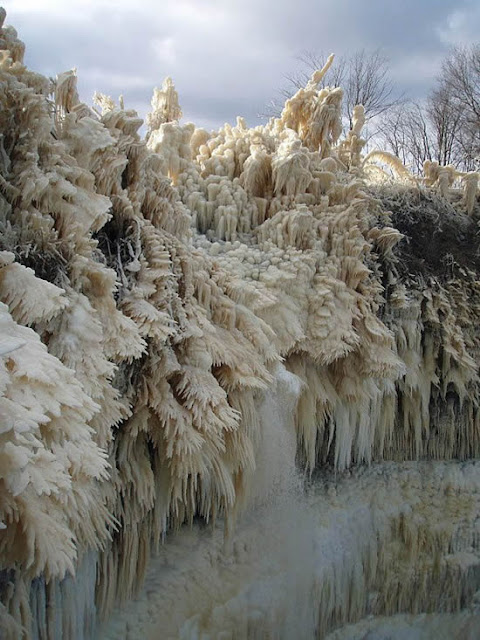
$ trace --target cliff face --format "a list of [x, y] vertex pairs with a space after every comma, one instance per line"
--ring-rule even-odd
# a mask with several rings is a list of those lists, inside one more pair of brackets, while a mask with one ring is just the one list
[[[289, 380], [288, 435], [274, 451], [288, 451], [286, 467], [321, 475], [382, 461], [463, 461], [479, 456], [478, 384], [480, 287], [478, 282], [477, 197], [472, 178], [454, 174], [449, 184], [439, 168], [431, 167], [423, 185], [386, 156], [362, 158], [362, 109], [358, 107], [352, 131], [341, 141], [341, 89], [316, 89], [329, 64], [287, 103], [281, 118], [250, 130], [242, 119], [213, 133], [177, 123], [181, 113], [171, 80], [154, 93], [146, 142], [137, 134], [142, 123], [137, 114], [99, 95], [95, 111], [79, 101], [74, 72], [63, 73], [53, 83], [23, 66], [23, 46], [12, 28], [2, 26], [0, 74], [0, 293], [2, 424], [0, 438], [0, 615], [7, 637], [89, 637], [114, 606], [139, 592], [152, 554], [167, 532], [198, 519], [208, 522], [221, 519], [231, 533], [240, 513], [261, 497], [262, 475], [276, 432], [272, 422], [279, 379]], [[389, 540], [424, 539], [402, 570], [388, 554], [357, 590], [358, 606], [332, 605], [314, 619], [318, 634], [366, 612], [366, 591], [387, 572], [399, 582], [410, 560], [435, 548], [435, 567], [425, 568], [426, 585], [434, 575], [450, 581], [445, 555], [450, 549], [477, 548], [473, 532], [477, 468], [472, 465], [465, 480], [462, 472], [441, 481], [442, 492], [455, 491], [468, 503], [461, 515], [469, 532], [461, 535], [458, 514], [448, 512], [445, 533], [431, 532], [437, 511], [410, 525], [402, 509], [383, 525], [397, 531]], [[388, 614], [414, 606], [397, 597], [374, 610]], [[450, 597], [448, 608], [463, 607], [476, 589], [470, 581], [461, 597]], [[390, 181], [374, 162], [391, 162], [403, 177]], [[403, 500], [422, 501], [422, 481]], [[418, 598], [433, 610], [436, 600]], [[325, 575], [317, 584], [330, 585]]]

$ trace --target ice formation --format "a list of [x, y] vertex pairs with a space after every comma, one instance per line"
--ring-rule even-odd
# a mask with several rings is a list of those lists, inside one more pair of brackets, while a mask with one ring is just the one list
[[[477, 463], [480, 431], [478, 363], [480, 339], [476, 321], [480, 308], [475, 218], [478, 214], [478, 176], [429, 163], [421, 180], [412, 176], [395, 157], [379, 152], [362, 157], [364, 108], [355, 108], [352, 130], [341, 139], [341, 88], [318, 88], [333, 58], [285, 106], [280, 118], [250, 129], [242, 118], [212, 133], [178, 121], [182, 114], [172, 80], [155, 90], [146, 141], [137, 133], [143, 122], [135, 112], [98, 93], [94, 109], [79, 101], [74, 70], [51, 81], [24, 67], [24, 47], [1, 13], [0, 264], [0, 408], [0, 627], [6, 638], [93, 638], [101, 627], [108, 637], [150, 637], [192, 638], [319, 637], [363, 616], [458, 610], [469, 605], [479, 584], [478, 501], [480, 477]], [[166, 535], [159, 557], [179, 558], [173, 575], [163, 566], [146, 580], [155, 587], [128, 621], [116, 614], [117, 632], [107, 625], [113, 608], [137, 595]], [[181, 540], [199, 534], [198, 519], [212, 527], [214, 534], [198, 559], [183, 560]], [[427, 208], [444, 232], [423, 238], [430, 246], [418, 251], [411, 226], [428, 229]], [[296, 599], [286, 606], [283, 579], [295, 584]], [[255, 530], [252, 522], [264, 522], [273, 545]], [[315, 488], [304, 498], [300, 484], [316, 477]], [[291, 536], [292, 515], [298, 515], [296, 535]], [[178, 529], [179, 552], [169, 540]], [[205, 575], [213, 582], [205, 594]]]

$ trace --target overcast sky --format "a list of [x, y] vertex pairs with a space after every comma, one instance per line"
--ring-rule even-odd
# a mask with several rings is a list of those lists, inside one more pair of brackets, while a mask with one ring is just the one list
[[26, 45], [26, 63], [33, 69], [49, 76], [77, 67], [80, 96], [89, 104], [95, 89], [116, 98], [123, 93], [127, 107], [136, 109], [143, 118], [148, 111], [153, 87], [160, 86], [165, 75], [172, 76], [179, 94], [185, 120], [214, 129], [242, 114], [253, 127], [260, 123], [257, 116], [285, 83], [284, 76], [297, 68], [296, 58], [304, 51], [347, 54], [359, 49], [382, 48], [390, 59], [392, 76], [398, 87], [414, 97], [422, 97], [432, 84], [441, 61], [450, 46], [478, 42], [480, 30], [480, 1], [474, 0], [111, 0], [0, 0], [7, 12], [7, 23], [13, 25]]

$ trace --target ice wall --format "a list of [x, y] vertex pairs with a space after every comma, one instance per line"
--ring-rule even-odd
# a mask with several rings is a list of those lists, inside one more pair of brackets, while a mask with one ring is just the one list
[[[164, 566], [154, 589], [186, 605], [173, 615], [172, 634], [222, 633], [223, 625], [239, 637], [263, 637], [269, 628], [282, 637], [320, 635], [371, 610], [376, 614], [466, 607], [476, 588], [476, 465], [459, 463], [479, 456], [478, 368], [480, 340], [476, 319], [480, 310], [478, 247], [475, 242], [479, 179], [428, 165], [423, 184], [386, 153], [362, 157], [363, 109], [357, 107], [352, 130], [342, 137], [340, 117], [342, 89], [317, 88], [330, 62], [287, 102], [281, 117], [251, 129], [242, 119], [213, 133], [179, 122], [181, 111], [172, 81], [155, 91], [146, 141], [137, 134], [142, 122], [136, 113], [97, 93], [94, 110], [79, 100], [74, 72], [64, 72], [51, 82], [23, 65], [24, 47], [1, 13], [0, 38], [0, 390], [0, 625], [7, 638], [92, 638], [114, 609], [139, 594], [154, 555], [175, 558], [175, 544], [191, 536], [208, 537], [198, 525], [213, 527], [210, 570], [218, 573], [217, 588], [203, 598], [194, 582], [179, 599]], [[319, 475], [340, 481], [317, 500], [304, 498], [302, 484]], [[443, 524], [431, 503], [443, 493], [457, 496]], [[144, 629], [165, 625], [154, 594]], [[362, 481], [344, 479], [363, 463], [373, 466]], [[379, 466], [384, 461], [436, 461], [435, 465]], [[285, 601], [281, 585], [287, 580], [301, 596]], [[196, 553], [178, 569], [191, 576]], [[459, 552], [466, 562], [449, 567], [449, 557]], [[243, 578], [237, 580], [243, 538]], [[273, 544], [261, 533], [265, 522]], [[390, 181], [388, 166], [401, 177]], [[316, 522], [329, 513], [327, 525]]]

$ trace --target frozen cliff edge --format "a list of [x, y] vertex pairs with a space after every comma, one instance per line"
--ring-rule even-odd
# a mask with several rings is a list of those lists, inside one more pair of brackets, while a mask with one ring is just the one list
[[[319, 636], [370, 611], [378, 615], [427, 610], [453, 611], [468, 605], [479, 586], [477, 528], [480, 436], [479, 383], [478, 176], [428, 164], [423, 180], [411, 176], [398, 160], [382, 152], [362, 156], [363, 108], [357, 107], [352, 130], [341, 138], [341, 89], [317, 88], [330, 63], [288, 102], [280, 118], [250, 129], [242, 119], [213, 133], [182, 123], [178, 97], [169, 78], [155, 92], [145, 141], [137, 133], [143, 122], [136, 113], [99, 94], [96, 111], [78, 100], [75, 72], [65, 72], [51, 82], [23, 65], [24, 45], [0, 17], [0, 389], [0, 628], [7, 638], [91, 638], [116, 605], [135, 597], [166, 534], [198, 520], [226, 529], [238, 554], [243, 515], [262, 508], [261, 488], [275, 491], [293, 476], [320, 477], [332, 489], [318, 510], [335, 509], [336, 498], [358, 508], [366, 543], [354, 552], [322, 555], [320, 541], [312, 542], [316, 579], [301, 578], [313, 631]], [[246, 601], [241, 587], [220, 610], [184, 618], [184, 638], [215, 628], [215, 615], [236, 638], [261, 636], [269, 619], [286, 638], [293, 619], [274, 616], [274, 600], [242, 629], [231, 615], [232, 597], [241, 608]], [[349, 505], [338, 529], [349, 544]], [[395, 512], [376, 502], [403, 501]], [[290, 402], [286, 411], [277, 409], [283, 398]], [[376, 580], [393, 586], [384, 594]], [[268, 580], [263, 592], [278, 593]]]

